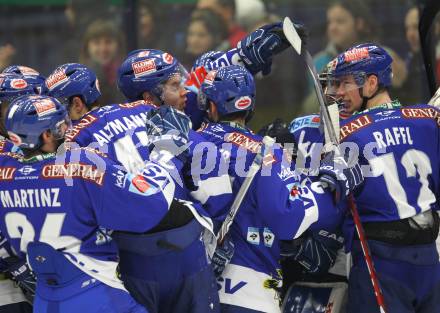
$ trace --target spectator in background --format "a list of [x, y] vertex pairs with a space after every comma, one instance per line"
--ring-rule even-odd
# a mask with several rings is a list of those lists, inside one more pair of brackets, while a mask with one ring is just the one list
[[123, 97], [118, 90], [116, 82], [117, 78], [117, 71], [125, 54], [125, 40], [122, 33], [112, 21], [104, 20], [98, 20], [89, 25], [84, 35], [80, 55], [79, 62], [91, 68], [96, 73], [100, 83], [100, 87], [102, 95], [101, 100], [104, 105], [123, 101]]
[[406, 38], [410, 49], [407, 55], [406, 60], [408, 75], [401, 88], [399, 91], [399, 97], [403, 103], [410, 105], [420, 103], [426, 103], [430, 98], [430, 92], [422, 56], [421, 51], [418, 26], [419, 22], [419, 9], [415, 6], [408, 9], [405, 19], [405, 26]]
[[12, 44], [8, 43], [5, 44], [1, 46], [0, 47], [0, 71], [1, 71], [7, 67], [12, 63], [12, 59], [15, 53], [15, 48]]
[[186, 46], [185, 55], [183, 58], [183, 62], [186, 68], [191, 68], [195, 60], [204, 53], [213, 50], [219, 50], [219, 47], [227, 37], [227, 28], [221, 17], [215, 12], [209, 9], [201, 9], [193, 12], [192, 17], [188, 25], [186, 37]]
[[211, 9], [222, 17], [227, 27], [228, 33], [228, 47], [222, 47], [221, 51], [222, 50], [226, 50], [230, 48], [236, 47], [238, 42], [245, 37], [246, 33], [238, 24], [236, 20], [236, 11], [235, 0], [198, 0], [196, 8], [199, 9]]
[[[327, 31], [328, 43], [325, 49], [315, 55], [314, 60], [315, 65], [318, 72], [322, 72], [327, 64], [339, 54], [354, 45], [369, 42], [376, 43], [380, 43], [378, 23], [375, 20], [367, 4], [361, 0], [332, 0], [327, 10]], [[392, 68], [393, 74], [392, 87], [397, 88], [401, 87], [407, 75], [405, 62], [400, 58], [398, 54], [388, 47], [384, 47], [393, 59]], [[308, 96], [302, 106], [302, 111], [306, 114], [317, 112], [319, 107], [314, 90]]]
[[138, 48], [146, 48], [159, 49], [167, 51], [168, 46], [167, 43], [168, 37], [163, 35], [164, 28], [160, 26], [164, 24], [165, 18], [163, 15], [163, 11], [164, 9], [162, 5], [156, 1], [152, 0], [140, 0], [138, 3]]

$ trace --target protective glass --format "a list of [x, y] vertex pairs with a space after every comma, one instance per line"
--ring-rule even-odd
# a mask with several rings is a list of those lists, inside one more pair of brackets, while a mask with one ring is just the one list
[[176, 68], [176, 70], [171, 73], [162, 80], [153, 91], [154, 94], [164, 102], [164, 93], [179, 93], [184, 87], [185, 83], [189, 77], [189, 75], [185, 68], [180, 64]]
[[64, 119], [59, 121], [54, 127], [50, 130], [55, 139], [58, 140], [63, 139], [65, 134], [67, 130], [71, 128], [72, 124], [70, 119], [68, 115], [66, 115]]
[[325, 93], [328, 95], [336, 96], [339, 93], [346, 93], [356, 89], [362, 88], [366, 80], [367, 76], [364, 72], [355, 72], [349, 73], [343, 76], [337, 76], [329, 75], [327, 78]]

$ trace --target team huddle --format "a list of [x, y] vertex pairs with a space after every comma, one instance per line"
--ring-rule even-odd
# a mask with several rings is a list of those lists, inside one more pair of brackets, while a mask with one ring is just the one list
[[[255, 133], [246, 126], [254, 114], [256, 93], [253, 75], [270, 73], [272, 58], [291, 46], [282, 32], [282, 22], [264, 26], [250, 34], [233, 49], [225, 52], [211, 51], [199, 57], [189, 74], [173, 55], [151, 48], [131, 51], [117, 71], [118, 87], [128, 102], [117, 104], [100, 103], [100, 88], [95, 73], [80, 63], [61, 64], [46, 79], [33, 69], [23, 66], [9, 66], [0, 76], [1, 125], [0, 158], [0, 194], [1, 268], [4, 275], [0, 293], [15, 292], [14, 300], [0, 302], [0, 312], [98, 312], [200, 313], [313, 312], [436, 312], [440, 306], [440, 264], [435, 242], [439, 233], [438, 200], [440, 189], [440, 111], [432, 105], [403, 106], [388, 93], [392, 75], [390, 55], [381, 47], [368, 43], [352, 47], [333, 60], [319, 77], [325, 102], [338, 108], [336, 126], [339, 144], [328, 144], [322, 112], [285, 123], [279, 119]], [[294, 24], [302, 40], [306, 35], [303, 25]], [[355, 202], [362, 226], [358, 225], [351, 200]]]

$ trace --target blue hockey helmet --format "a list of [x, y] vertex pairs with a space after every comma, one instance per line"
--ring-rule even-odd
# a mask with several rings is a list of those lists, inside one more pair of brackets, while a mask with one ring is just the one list
[[19, 74], [11, 73], [0, 73], [0, 101], [11, 101], [15, 98], [23, 95], [34, 94], [39, 94], [40, 90], [37, 86], [29, 82], [29, 78]]
[[255, 99], [256, 91], [253, 75], [243, 67], [238, 65], [230, 65], [232, 66], [223, 67], [217, 70], [210, 71], [201, 86], [198, 96], [198, 105], [201, 110], [208, 110], [210, 101], [215, 103], [220, 116], [224, 116], [233, 113], [246, 111], [250, 113], [253, 112], [255, 105]]
[[61, 127], [65, 122], [69, 127], [70, 121], [65, 106], [60, 103], [57, 99], [48, 96], [40, 95], [26, 95], [14, 99], [8, 109], [6, 115], [5, 126], [11, 141], [20, 148], [35, 149], [42, 145], [40, 134], [49, 129], [56, 139], [60, 139], [64, 137], [65, 128]]
[[188, 75], [186, 71], [180, 63], [170, 54], [160, 50], [150, 49], [141, 49], [130, 52], [118, 70], [118, 86], [120, 90], [129, 101], [142, 100], [142, 95], [145, 91], [150, 92], [160, 99], [163, 91], [161, 84], [165, 83], [169, 79], [175, 75], [180, 74], [182, 81], [186, 79]]
[[4, 69], [2, 73], [13, 73], [21, 75], [25, 77], [27, 82], [39, 91], [39, 94], [45, 94], [47, 90], [46, 91], [45, 84], [45, 80], [46, 78], [33, 68], [21, 65], [11, 65]]
[[74, 96], [80, 96], [85, 103], [89, 108], [101, 95], [99, 87], [99, 82], [94, 72], [84, 65], [77, 63], [68, 63], [60, 66], [51, 73], [46, 80], [45, 84], [47, 88], [47, 93], [49, 96], [57, 98], [66, 104], [69, 104], [69, 99]]
[[348, 49], [342, 53], [329, 64], [329, 74], [333, 77], [340, 77], [349, 75], [353, 75], [358, 86], [362, 86], [364, 83], [367, 76], [373, 74], [377, 76], [378, 78], [379, 85], [386, 87], [391, 86], [392, 74], [391, 64], [393, 60], [389, 54], [382, 48], [374, 44], [368, 43], [364, 44], [360, 44]]

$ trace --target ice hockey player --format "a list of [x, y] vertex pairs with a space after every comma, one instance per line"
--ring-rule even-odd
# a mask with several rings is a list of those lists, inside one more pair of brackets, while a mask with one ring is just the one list
[[[222, 286], [220, 292], [222, 312], [280, 312], [279, 297], [276, 289], [281, 286], [282, 278], [279, 268], [280, 252], [279, 241], [297, 238], [313, 224], [325, 220], [331, 220], [336, 214], [332, 193], [318, 182], [309, 181], [302, 185], [296, 178], [291, 162], [287, 162], [282, 150], [279, 148], [264, 156], [262, 170], [256, 175], [231, 227], [230, 238], [235, 247], [235, 252], [230, 262], [221, 275]], [[234, 178], [233, 191], [237, 193], [246, 176], [246, 172], [263, 145], [261, 137], [252, 133], [246, 125], [253, 113], [255, 102], [255, 87], [252, 75], [244, 67], [233, 65], [210, 71], [199, 89], [199, 105], [207, 112], [211, 122], [201, 128], [199, 132], [206, 140], [214, 142], [221, 149], [229, 161], [229, 174]], [[342, 196], [362, 183], [360, 168], [356, 166], [344, 170], [347, 180], [342, 183], [336, 177], [336, 172], [327, 159], [320, 168], [322, 176], [326, 168], [333, 187], [337, 188]]]
[[[172, 208], [158, 226], [145, 235], [117, 232], [113, 233], [113, 237], [118, 243], [120, 250], [120, 260], [119, 269], [126, 286], [137, 300], [148, 308], [150, 312], [176, 312], [176, 307], [184, 312], [193, 307], [194, 312], [215, 312], [218, 308], [218, 297], [211, 268], [207, 260], [204, 242], [198, 238], [206, 233], [212, 232], [212, 224], [210, 220], [203, 217], [207, 215], [200, 207], [195, 208], [188, 202]], [[146, 124], [159, 117], [165, 120], [170, 118], [171, 126], [177, 120], [189, 127], [189, 117], [171, 108], [165, 107], [153, 112], [156, 108], [153, 103], [141, 100], [127, 103], [98, 106], [100, 92], [95, 74], [88, 68], [80, 64], [66, 64], [57, 68], [46, 80], [49, 95], [62, 99], [67, 106], [72, 117], [79, 118], [73, 127], [66, 135], [66, 140], [77, 144], [82, 147], [94, 147], [108, 154], [110, 158], [120, 163], [129, 173], [137, 173], [150, 158], [150, 154], [155, 148], [147, 131]], [[169, 153], [160, 155], [162, 163], [176, 180], [176, 197], [186, 200], [191, 199], [185, 186], [177, 184], [183, 181], [181, 173], [183, 164], [178, 165], [174, 163], [166, 164], [170, 158]], [[229, 177], [225, 176], [224, 180], [228, 188], [216, 198], [216, 202], [225, 206], [231, 197]], [[194, 298], [188, 296], [184, 298], [172, 294], [170, 290], [179, 293], [187, 293], [190, 288], [198, 291], [194, 295], [199, 297], [196, 306]], [[145, 277], [149, 277], [165, 291], [151, 296], [155, 286], [144, 284]], [[180, 150], [171, 139], [172, 146], [181, 152], [179, 158], [186, 164], [186, 151]], [[126, 278], [128, 274], [137, 277], [128, 283]], [[193, 266], [188, 266], [189, 259], [195, 262]], [[156, 276], [159, 270], [167, 273]], [[145, 290], [145, 296], [136, 290]], [[220, 180], [215, 181], [220, 184]]]
[[[0, 153], [0, 165], [2, 178], [0, 182], [2, 208], [0, 222], [0, 229], [20, 257], [26, 256], [37, 278], [37, 289], [34, 305], [34, 312], [148, 312], [135, 302], [116, 275], [118, 255], [116, 246], [104, 229], [144, 232], [154, 227], [165, 215], [173, 204], [175, 185], [167, 171], [156, 163], [146, 162], [144, 170], [137, 175], [126, 173], [102, 152], [87, 148], [72, 148], [62, 144], [65, 132], [70, 124], [65, 106], [55, 99], [47, 96], [23, 96], [13, 101], [7, 111], [6, 130], [18, 139], [17, 143], [23, 151], [24, 156], [10, 152]], [[185, 129], [174, 129], [186, 137]]]
[[[340, 138], [342, 143], [356, 143], [359, 153], [359, 162], [363, 168], [365, 178], [364, 187], [355, 194], [355, 199], [368, 241], [374, 263], [384, 296], [387, 312], [436, 312], [440, 304], [440, 269], [439, 258], [435, 243], [439, 231], [438, 211], [440, 153], [439, 120], [440, 112], [434, 107], [427, 105], [421, 105], [402, 107], [398, 100], [391, 101], [388, 89], [391, 85], [392, 72], [391, 68], [392, 58], [383, 48], [374, 44], [361, 44], [348, 49], [333, 60], [330, 76], [335, 93], [343, 102], [345, 108], [354, 115], [340, 123]], [[355, 233], [352, 219], [348, 218], [344, 226], [346, 248], [351, 251], [353, 262], [349, 278], [349, 304], [348, 312], [379, 312], [366, 264], [361, 249], [358, 237]]]

